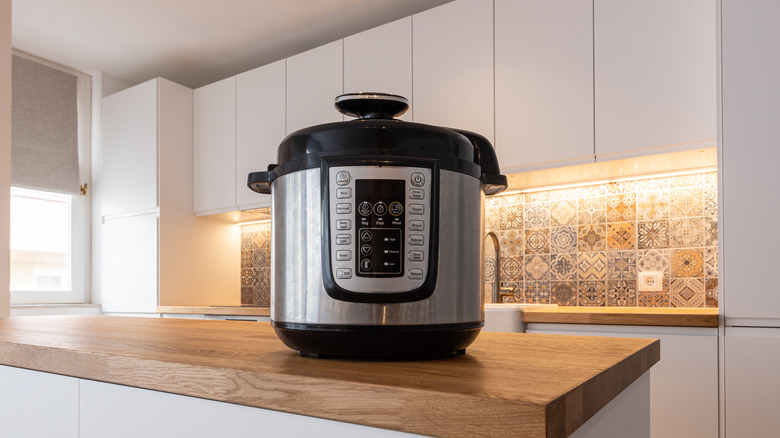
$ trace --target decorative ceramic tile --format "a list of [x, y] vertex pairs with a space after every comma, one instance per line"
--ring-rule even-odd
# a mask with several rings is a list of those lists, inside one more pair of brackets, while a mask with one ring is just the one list
[[254, 268], [241, 268], [241, 287], [253, 287], [254, 285], [255, 277]]
[[699, 278], [683, 278], [679, 279], [674, 279], [671, 281], [669, 294], [672, 307], [680, 307], [695, 308], [704, 307], [705, 303], [705, 285], [703, 279]]
[[241, 287], [241, 304], [244, 305], [251, 305], [254, 303], [253, 294], [253, 288], [251, 287]]
[[715, 247], [711, 248], [704, 248], [704, 273], [705, 277], [718, 277], [718, 249]]
[[265, 248], [269, 246], [270, 240], [270, 230], [266, 229], [254, 233], [253, 237], [253, 241], [256, 248]]
[[702, 217], [692, 217], [690, 218], [672, 218], [669, 222], [669, 247], [673, 248], [705, 246], [704, 225], [704, 221]]
[[703, 192], [701, 187], [689, 187], [691, 188], [671, 189], [670, 194], [670, 216], [673, 218], [703, 216]]
[[550, 281], [525, 281], [524, 301], [525, 303], [544, 304], [550, 304]]
[[513, 205], [519, 205], [524, 203], [525, 196], [520, 193], [518, 194], [508, 195], [499, 197], [500, 201], [500, 205], [504, 206]]
[[626, 181], [621, 181], [609, 183], [607, 188], [608, 194], [614, 195], [619, 194], [634, 193], [637, 189], [637, 182], [632, 180]]
[[563, 200], [556, 201], [551, 203], [550, 215], [551, 225], [556, 226], [577, 225], [577, 205], [576, 201], [563, 199]]
[[602, 307], [606, 305], [606, 281], [587, 280], [585, 281], [578, 281], [578, 306], [598, 307]]
[[577, 265], [577, 278], [580, 280], [601, 280], [606, 278], [607, 266], [606, 252], [601, 251], [597, 252], [578, 253], [576, 261]]
[[637, 307], [637, 295], [636, 280], [619, 279], [621, 280], [609, 280], [607, 284], [607, 306], [626, 307]]
[[550, 270], [551, 259], [550, 255], [533, 255], [524, 257], [525, 269], [525, 280], [530, 281], [549, 280], [551, 275]]
[[549, 191], [531, 191], [533, 192], [528, 192], [524, 194], [526, 203], [538, 202], [543, 201], [547, 201], [549, 198]]
[[578, 199], [577, 210], [578, 224], [582, 225], [591, 224], [598, 224], [606, 222], [606, 197], [589, 197], [584, 198]]
[[637, 195], [637, 216], [639, 220], [651, 220], [668, 219], [670, 208], [669, 193], [664, 191], [654, 191], [650, 192], [642, 192]]
[[[502, 231], [498, 233], [501, 253], [502, 256], [516, 256], [524, 254], [524, 233], [520, 230], [512, 230], [510, 231]], [[488, 245], [488, 250], [491, 250]]]
[[553, 254], [551, 257], [550, 271], [551, 271], [551, 280], [573, 280], [577, 278], [576, 255], [572, 254]]
[[271, 267], [271, 259], [270, 255], [271, 249], [269, 248], [262, 248], [253, 251], [254, 255], [253, 256], [253, 267]]
[[639, 291], [638, 294], [638, 307], [658, 308], [669, 307], [670, 305], [669, 296], [668, 292], [654, 291]]
[[550, 228], [533, 228], [525, 230], [525, 254], [546, 254], [550, 252]]
[[496, 258], [493, 256], [486, 256], [484, 260], [484, 278], [485, 282], [493, 282], [496, 277]]
[[665, 248], [668, 247], [669, 235], [669, 225], [667, 220], [654, 220], [652, 221], [642, 221], [638, 222], [638, 240], [637, 245], [639, 249]]
[[252, 233], [248, 232], [242, 232], [241, 235], [241, 250], [250, 250], [254, 249], [253, 237]]
[[[513, 294], [510, 296], [505, 296], [501, 297], [503, 303], [523, 303], [524, 282], [502, 282], [502, 288], [509, 289], [500, 292], [510, 292]], [[486, 298], [486, 302], [493, 302], [493, 291], [491, 287]]]
[[637, 268], [638, 272], [647, 271], [659, 271], [664, 272], [665, 277], [667, 277], [670, 263], [669, 258], [669, 250], [660, 250], [654, 249], [652, 250], [639, 251], [638, 256]]
[[[580, 192], [579, 188], [568, 188], [566, 189], [561, 189], [553, 191], [556, 195], [554, 198], [558, 200], [574, 200], [580, 197]], [[576, 206], [576, 202], [572, 204]]]
[[704, 217], [704, 242], [705, 246], [718, 246], [718, 221], [717, 217]]
[[593, 225], [580, 225], [578, 228], [578, 249], [580, 252], [601, 251], [606, 249], [606, 226], [603, 224], [595, 224]]
[[702, 249], [696, 249], [675, 249], [671, 251], [671, 261], [672, 277], [674, 278], [691, 277], [704, 277], [704, 257]]
[[707, 185], [703, 187], [703, 208], [705, 216], [717, 216], [718, 212], [718, 198], [717, 185]]
[[637, 192], [662, 191], [667, 190], [670, 186], [670, 177], [660, 177], [658, 178], [652, 178], [640, 180], [637, 181]]
[[711, 172], [707, 172], [703, 174], [703, 184], [706, 185], [713, 185], [717, 186], [718, 184], [718, 173], [717, 171], [713, 171]]
[[270, 298], [271, 268], [256, 268], [256, 280], [254, 290], [254, 305], [261, 307], [270, 307]]
[[500, 229], [503, 230], [518, 229], [523, 227], [523, 218], [524, 210], [523, 205], [508, 205], [499, 207], [500, 211]]
[[549, 203], [545, 202], [536, 202], [534, 203], [529, 203], [525, 204], [525, 219], [524, 224], [525, 228], [533, 228], [550, 227], [550, 214]]
[[485, 208], [498, 207], [506, 196], [505, 197], [499, 196], [487, 196], [485, 199]]
[[605, 184], [600, 184], [584, 186], [578, 188], [578, 198], [587, 198], [600, 197], [604, 196], [608, 194], [608, 189], [609, 183]]
[[577, 251], [577, 227], [573, 226], [564, 226], [562, 227], [555, 227], [551, 229], [550, 244], [550, 253], [572, 253]]
[[523, 280], [523, 260], [522, 256], [511, 256], [502, 258], [501, 265], [501, 278], [505, 281], [519, 281]]
[[636, 220], [636, 195], [633, 193], [626, 193], [624, 194], [607, 196], [606, 200], [607, 204], [607, 221], [611, 222], [632, 221]]
[[637, 255], [636, 251], [611, 251], [606, 253], [607, 255], [607, 279], [636, 279], [637, 277], [636, 269], [637, 259]]
[[252, 268], [254, 265], [254, 250], [241, 250], [241, 268]]
[[550, 283], [550, 302], [553, 304], [557, 304], [560, 306], [576, 306], [578, 293], [577, 285], [577, 281], [554, 281]]
[[718, 278], [707, 278], [705, 284], [705, 306], [712, 308], [717, 308], [719, 303], [718, 296]]
[[607, 240], [607, 249], [636, 249], [636, 230], [633, 222], [617, 222], [615, 223], [608, 223], [606, 228]]
[[485, 210], [485, 227], [487, 231], [491, 231], [498, 232], [500, 228], [500, 207], [487, 207]]
[[681, 187], [690, 187], [700, 185], [703, 183], [703, 176], [700, 172], [695, 174], [674, 176], [670, 178], [670, 184], [672, 188]]

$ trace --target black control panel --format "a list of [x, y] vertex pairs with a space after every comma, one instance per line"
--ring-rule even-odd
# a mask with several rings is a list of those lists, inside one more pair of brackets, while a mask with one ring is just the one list
[[355, 214], [355, 222], [358, 226], [355, 253], [359, 255], [357, 276], [374, 277], [378, 276], [395, 277], [402, 276], [404, 267], [403, 258], [404, 243], [403, 239], [405, 202], [406, 196], [404, 180], [375, 180], [357, 179], [355, 183], [355, 202], [357, 206]]

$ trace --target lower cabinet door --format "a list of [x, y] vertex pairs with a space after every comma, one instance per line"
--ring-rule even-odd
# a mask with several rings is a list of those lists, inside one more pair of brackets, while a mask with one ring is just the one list
[[0, 437], [49, 438], [53, 437], [64, 438], [77, 438], [79, 434], [78, 414], [79, 404], [79, 381], [75, 378], [0, 365]]

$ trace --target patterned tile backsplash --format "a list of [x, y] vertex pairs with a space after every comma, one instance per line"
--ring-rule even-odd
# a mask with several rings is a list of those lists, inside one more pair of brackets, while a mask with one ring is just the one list
[[[486, 229], [497, 233], [500, 244], [501, 266], [497, 266], [491, 243], [486, 239], [486, 280], [493, 279], [497, 269], [504, 287], [514, 288], [513, 296], [504, 298], [508, 302], [531, 303], [552, 303], [564, 306], [718, 307], [717, 192], [717, 171], [589, 185], [563, 189], [510, 194], [488, 198], [486, 202]], [[638, 272], [660, 270], [663, 274], [663, 290], [658, 292], [639, 292], [637, 285]], [[490, 301], [493, 282], [485, 283], [486, 300]]]
[[[491, 197], [486, 200], [486, 229], [496, 232], [500, 242], [501, 266], [497, 266], [490, 241], [486, 240], [485, 276], [492, 280], [498, 268], [504, 286], [514, 288], [513, 297], [504, 298], [509, 302], [532, 303], [554, 303], [563, 306], [718, 307], [717, 171], [589, 185], [572, 188], [511, 194]], [[270, 223], [266, 222], [241, 226], [241, 304], [266, 307], [270, 305]], [[638, 272], [660, 270], [663, 274], [663, 290], [658, 292], [639, 292], [637, 286]], [[490, 302], [493, 283], [485, 283], [486, 300]]]

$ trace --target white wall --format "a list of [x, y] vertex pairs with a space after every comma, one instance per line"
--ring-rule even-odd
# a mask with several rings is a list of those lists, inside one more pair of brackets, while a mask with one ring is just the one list
[[0, 0], [0, 48], [0, 316], [9, 316], [10, 298], [9, 288], [10, 282], [9, 276], [10, 258], [10, 174], [11, 152], [11, 0]]

